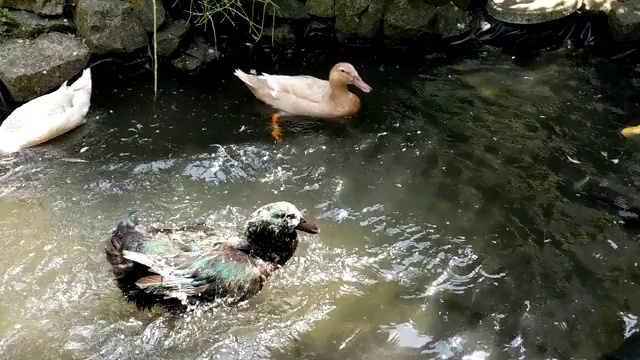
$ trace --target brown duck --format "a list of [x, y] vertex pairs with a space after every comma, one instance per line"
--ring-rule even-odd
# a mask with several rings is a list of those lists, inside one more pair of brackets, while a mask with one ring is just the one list
[[361, 107], [360, 99], [348, 90], [348, 85], [353, 84], [365, 93], [369, 93], [372, 89], [359, 75], [355, 68], [350, 63], [342, 62], [337, 64], [331, 69], [328, 81], [305, 75], [290, 76], [282, 75], [271, 75], [264, 73], [257, 75], [247, 74], [238, 69], [233, 73], [246, 84], [255, 97], [278, 110], [272, 117], [272, 134], [276, 141], [281, 141], [281, 133], [278, 123], [279, 117], [295, 115], [325, 118], [334, 118], [347, 116], [355, 114]]

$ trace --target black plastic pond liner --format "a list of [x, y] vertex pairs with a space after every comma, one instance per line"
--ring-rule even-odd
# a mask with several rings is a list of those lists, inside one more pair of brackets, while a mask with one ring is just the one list
[[602, 13], [594, 14], [588, 14], [577, 12], [559, 19], [539, 24], [509, 24], [493, 18], [487, 14], [486, 10], [482, 9], [471, 12], [471, 30], [462, 35], [444, 39], [445, 47], [488, 45], [498, 47], [509, 53], [526, 53], [537, 52], [542, 50], [551, 51], [561, 48], [587, 48], [595, 54], [606, 59], [640, 61], [640, 52], [637, 47], [614, 41], [609, 32], [606, 15]]
[[[577, 12], [560, 19], [539, 24], [511, 24], [500, 21], [488, 15], [484, 9], [472, 12], [471, 31], [454, 38], [450, 38], [446, 40], [448, 46], [481, 45], [488, 45], [498, 47], [510, 52], [527, 52], [543, 50], [554, 50], [559, 48], [604, 47], [612, 41], [608, 30], [606, 16], [602, 14], [585, 14]], [[609, 47], [610, 55], [605, 57], [612, 57], [623, 53], [629, 49], [613, 48]]]

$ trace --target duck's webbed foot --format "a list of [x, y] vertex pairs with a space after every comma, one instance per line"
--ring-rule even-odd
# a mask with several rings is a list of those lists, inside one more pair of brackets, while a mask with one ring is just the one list
[[281, 142], [282, 137], [281, 136], [281, 131], [278, 122], [280, 115], [279, 113], [276, 113], [272, 115], [272, 131], [271, 133], [274, 138], [277, 142]]

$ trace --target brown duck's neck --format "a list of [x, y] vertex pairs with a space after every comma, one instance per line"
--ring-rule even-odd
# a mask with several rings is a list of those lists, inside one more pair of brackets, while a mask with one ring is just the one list
[[331, 101], [333, 108], [333, 114], [336, 116], [346, 116], [351, 115], [359, 111], [360, 107], [360, 101], [358, 97], [354, 94], [349, 91], [347, 85], [333, 85], [332, 83], [331, 90], [332, 90], [331, 97]]
[[349, 92], [348, 87], [346, 84], [342, 84], [330, 83], [331, 89], [331, 94], [332, 100], [334, 100], [345, 99], [349, 97], [350, 91]]

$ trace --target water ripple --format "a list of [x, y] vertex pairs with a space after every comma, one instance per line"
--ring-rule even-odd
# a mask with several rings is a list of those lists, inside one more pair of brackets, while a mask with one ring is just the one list
[[[239, 94], [165, 84], [165, 98], [155, 110], [144, 98], [146, 82], [123, 84], [107, 96], [95, 96], [96, 114], [105, 114], [58, 143], [0, 157], [0, 232], [4, 254], [0, 259], [0, 352], [16, 358], [136, 359], [142, 358], [237, 359], [363, 359], [414, 358], [465, 359], [582, 357], [612, 345], [602, 334], [616, 331], [627, 336], [636, 330], [636, 315], [624, 296], [635, 298], [631, 284], [637, 256], [635, 239], [611, 226], [595, 205], [575, 201], [558, 189], [589, 176], [601, 176], [619, 199], [614, 204], [631, 204], [629, 185], [637, 184], [636, 156], [630, 149], [617, 165], [603, 157], [603, 142], [611, 142], [607, 154], [622, 153], [615, 114], [631, 113], [616, 96], [617, 87], [594, 86], [594, 68], [542, 63], [535, 68], [519, 67], [508, 58], [487, 56], [477, 60], [454, 61], [446, 66], [423, 65], [410, 69], [364, 69], [386, 87], [364, 99], [362, 112], [344, 124], [301, 125], [280, 144], [267, 144], [268, 132], [262, 114], [253, 114]], [[302, 234], [296, 256], [278, 272], [257, 297], [237, 307], [199, 306], [178, 319], [170, 318], [160, 309], [144, 313], [125, 301], [112, 281], [102, 245], [117, 222], [131, 210], [139, 210], [143, 223], [171, 226], [203, 219], [217, 227], [219, 239], [236, 236], [255, 207], [276, 200], [290, 200], [323, 229], [319, 235]], [[606, 235], [586, 232], [592, 223], [607, 229]], [[633, 274], [618, 284], [621, 274]]]

